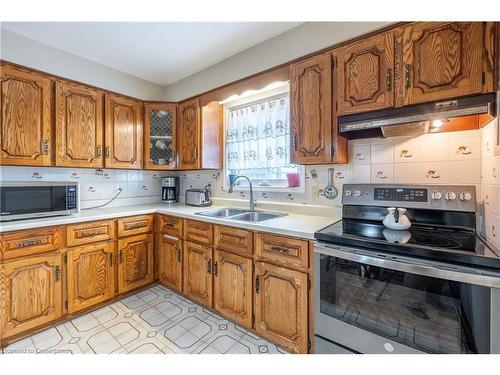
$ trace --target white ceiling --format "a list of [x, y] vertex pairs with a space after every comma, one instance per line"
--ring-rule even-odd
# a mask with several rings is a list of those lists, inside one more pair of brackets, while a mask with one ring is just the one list
[[1, 27], [10, 31], [121, 71], [143, 79], [163, 85], [168, 85], [204, 69], [242, 51], [282, 33], [298, 25], [299, 22], [128, 22], [2, 22]]

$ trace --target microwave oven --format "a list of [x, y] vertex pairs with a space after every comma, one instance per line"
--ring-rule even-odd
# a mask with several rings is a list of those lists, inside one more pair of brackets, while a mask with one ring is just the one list
[[7, 221], [23, 219], [29, 219], [52, 216], [68, 215], [79, 212], [79, 187], [78, 183], [68, 182], [9, 182], [0, 184], [0, 221]]

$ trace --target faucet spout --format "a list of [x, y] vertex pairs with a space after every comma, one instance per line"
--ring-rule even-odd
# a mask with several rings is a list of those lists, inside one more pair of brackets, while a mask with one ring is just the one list
[[249, 202], [249, 208], [251, 212], [255, 211], [256, 205], [257, 207], [257, 202], [255, 198], [254, 199], [253, 186], [251, 179], [247, 176], [243, 175], [238, 175], [232, 182], [228, 190], [228, 193], [233, 193], [235, 184], [238, 179], [243, 178], [247, 180], [249, 184], [250, 193]]

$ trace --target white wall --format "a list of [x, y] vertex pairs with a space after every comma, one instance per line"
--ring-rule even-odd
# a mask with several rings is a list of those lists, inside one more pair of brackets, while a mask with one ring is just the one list
[[22, 36], [0, 28], [0, 58], [17, 64], [88, 84], [145, 100], [162, 100], [164, 87], [103, 65]]
[[388, 22], [307, 22], [273, 38], [257, 45], [208, 68], [166, 87], [164, 94], [164, 99], [174, 101], [181, 100], [262, 71], [341, 42], [388, 25]]

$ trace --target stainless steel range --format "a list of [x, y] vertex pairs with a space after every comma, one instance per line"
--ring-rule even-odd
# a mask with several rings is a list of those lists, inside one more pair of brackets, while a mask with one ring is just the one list
[[[315, 348], [317, 353], [500, 353], [500, 255], [497, 250], [487, 246], [476, 234], [476, 198], [474, 186], [448, 186], [348, 184], [343, 187], [343, 216], [342, 220], [316, 233], [315, 257]], [[397, 226], [401, 221], [400, 214], [405, 215], [411, 226], [406, 230], [390, 229], [383, 225]]]

